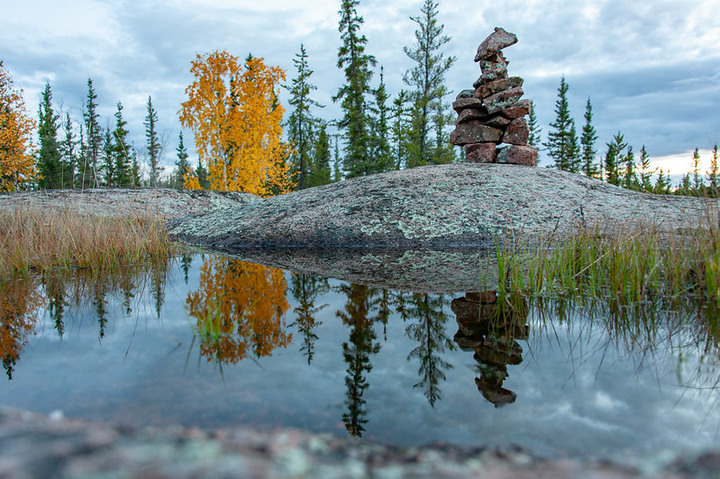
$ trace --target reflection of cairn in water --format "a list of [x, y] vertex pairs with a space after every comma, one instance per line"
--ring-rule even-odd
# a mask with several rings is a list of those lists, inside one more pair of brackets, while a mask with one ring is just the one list
[[466, 293], [464, 297], [454, 299], [451, 304], [451, 309], [456, 315], [459, 329], [453, 340], [465, 351], [475, 351], [474, 358], [477, 362], [480, 376], [475, 379], [476, 385], [485, 398], [497, 407], [514, 402], [516, 398], [515, 393], [501, 386], [508, 375], [506, 365], [518, 365], [522, 360], [522, 348], [515, 339], [527, 339], [529, 331], [527, 324], [528, 309], [523, 299], [518, 297], [510, 301], [497, 302], [497, 294], [493, 291], [478, 293]]

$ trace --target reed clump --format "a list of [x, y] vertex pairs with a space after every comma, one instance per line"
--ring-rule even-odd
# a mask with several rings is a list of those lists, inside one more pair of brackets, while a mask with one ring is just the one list
[[533, 295], [611, 299], [626, 304], [658, 299], [673, 300], [690, 295], [705, 301], [720, 301], [720, 225], [716, 214], [715, 220], [701, 225], [694, 229], [671, 234], [659, 232], [657, 228], [582, 228], [563, 238], [546, 240], [532, 245], [515, 242], [512, 246], [498, 245], [495, 252], [499, 278], [499, 291], [518, 291]]
[[177, 253], [178, 246], [170, 240], [159, 218], [144, 216], [120, 218], [89, 215], [78, 213], [70, 207], [40, 209], [10, 209], [0, 212], [0, 277], [33, 270], [44, 271], [56, 268], [84, 268], [103, 269], [160, 258], [166, 258]]

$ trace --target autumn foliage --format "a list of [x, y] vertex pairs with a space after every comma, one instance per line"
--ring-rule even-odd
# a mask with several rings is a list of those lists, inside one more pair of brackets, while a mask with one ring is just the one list
[[282, 270], [220, 257], [210, 257], [205, 260], [201, 270], [199, 290], [189, 294], [186, 303], [190, 316], [196, 319], [195, 329], [201, 341], [201, 354], [209, 360], [216, 360], [223, 364], [234, 364], [251, 354], [259, 357], [271, 355], [276, 347], [287, 347], [293, 336], [286, 332], [284, 316], [289, 307], [285, 294], [287, 285]]
[[0, 191], [15, 191], [38, 179], [38, 173], [35, 167], [34, 153], [31, 141], [31, 135], [35, 128], [35, 121], [27, 116], [23, 100], [20, 91], [13, 89], [13, 83], [9, 74], [0, 61]]
[[[281, 123], [284, 111], [277, 98], [279, 83], [285, 79], [285, 72], [278, 67], [267, 67], [261, 58], [248, 57], [243, 64], [234, 56], [221, 50], [202, 56], [198, 55], [190, 70], [196, 80], [186, 89], [187, 101], [183, 102], [180, 117], [181, 124], [193, 130], [196, 148], [200, 159], [208, 168], [210, 189], [225, 191], [244, 191], [265, 197], [288, 192], [292, 186], [286, 161], [291, 151], [290, 145], [282, 141], [282, 130]], [[196, 178], [189, 178], [185, 187], [197, 189], [199, 185]]]

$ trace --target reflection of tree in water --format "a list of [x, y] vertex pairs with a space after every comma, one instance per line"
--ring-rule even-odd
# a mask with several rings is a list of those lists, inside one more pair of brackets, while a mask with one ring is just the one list
[[303, 343], [300, 349], [306, 356], [308, 364], [311, 364], [314, 354], [314, 344], [318, 337], [315, 333], [315, 329], [323, 323], [316, 320], [315, 315], [320, 311], [327, 306], [327, 303], [316, 307], [315, 302], [317, 297], [329, 291], [329, 284], [327, 278], [307, 274], [293, 273], [291, 279], [291, 293], [298, 303], [298, 306], [294, 310], [297, 317], [296, 321], [290, 326], [296, 326], [303, 339]]
[[344, 310], [337, 312], [337, 316], [342, 319], [344, 323], [351, 327], [349, 341], [342, 344], [343, 356], [347, 365], [345, 382], [347, 389], [347, 395], [346, 404], [348, 408], [347, 412], [343, 414], [343, 420], [349, 433], [354, 436], [360, 437], [365, 429], [367, 411], [365, 407], [366, 401], [363, 396], [369, 385], [366, 375], [372, 370], [370, 355], [378, 353], [380, 349], [380, 343], [376, 342], [377, 336], [373, 329], [374, 319], [369, 317], [370, 310], [374, 307], [373, 298], [377, 291], [363, 285], [349, 284], [344, 284], [338, 289], [348, 297]]
[[45, 299], [33, 280], [29, 278], [13, 278], [0, 282], [0, 354], [8, 379], [12, 380], [14, 367], [24, 346], [26, 345], [28, 336], [33, 332], [38, 319], [39, 309], [45, 304]]
[[65, 333], [65, 322], [76, 315], [78, 310], [85, 308], [91, 309], [97, 318], [99, 339], [104, 337], [110, 316], [108, 307], [110, 298], [115, 297], [123, 304], [127, 315], [132, 311], [131, 302], [145, 286], [149, 278], [167, 275], [169, 259], [163, 259], [153, 262], [101, 270], [84, 269], [70, 270], [57, 270], [37, 275], [25, 276], [0, 283], [0, 313], [2, 317], [0, 345], [4, 366], [9, 376], [12, 372], [12, 367], [19, 358], [19, 354], [29, 332], [33, 330], [37, 321], [33, 316], [40, 313], [40, 308], [46, 304], [48, 315], [52, 321], [59, 337], [63, 337]]
[[197, 320], [196, 331], [201, 340], [200, 351], [209, 361], [216, 360], [223, 364], [237, 363], [251, 353], [257, 356], [269, 356], [275, 348], [288, 346], [292, 335], [287, 333], [284, 315], [289, 307], [286, 297], [286, 283], [282, 270], [220, 257], [210, 257], [205, 260], [201, 270], [199, 290], [188, 294], [186, 304], [190, 315]]
[[463, 350], [475, 350], [474, 359], [478, 364], [477, 369], [480, 375], [474, 380], [478, 389], [488, 401], [499, 407], [515, 401], [516, 394], [502, 386], [508, 375], [507, 366], [520, 364], [522, 360], [522, 348], [515, 339], [527, 339], [529, 331], [527, 324], [528, 309], [524, 300], [520, 297], [502, 297], [499, 302], [494, 291], [482, 293], [468, 293], [463, 297], [454, 299], [450, 305], [455, 314], [459, 328], [454, 340]]
[[403, 299], [402, 308], [404, 317], [416, 321], [406, 326], [406, 334], [419, 345], [408, 354], [408, 361], [415, 357], [421, 362], [418, 371], [421, 380], [413, 386], [422, 389], [430, 405], [434, 407], [436, 401], [442, 398], [439, 383], [445, 380], [445, 371], [453, 367], [450, 363], [443, 360], [441, 354], [448, 350], [454, 350], [453, 341], [445, 335], [445, 327], [448, 318], [443, 309], [447, 302], [445, 296], [415, 293], [408, 298]]

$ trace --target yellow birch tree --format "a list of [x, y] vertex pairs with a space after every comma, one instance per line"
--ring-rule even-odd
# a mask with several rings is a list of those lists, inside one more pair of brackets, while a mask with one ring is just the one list
[[[179, 112], [181, 124], [194, 132], [196, 149], [200, 158], [208, 167], [210, 189], [225, 191], [243, 191], [265, 197], [288, 192], [292, 187], [287, 159], [292, 148], [282, 140], [282, 129], [281, 125], [284, 109], [278, 100], [277, 89], [286, 76], [282, 68], [265, 66], [262, 58], [248, 57], [243, 64], [234, 56], [224, 51], [216, 51], [204, 56], [198, 55], [192, 63], [191, 72], [196, 79], [186, 90], [187, 98]], [[190, 179], [186, 187], [196, 188], [200, 185]]]
[[9, 73], [0, 60], [0, 191], [17, 191], [30, 183], [40, 178], [35, 166], [33, 146], [31, 140], [31, 135], [36, 126], [34, 120], [27, 116], [21, 91], [13, 89], [13, 83]]

